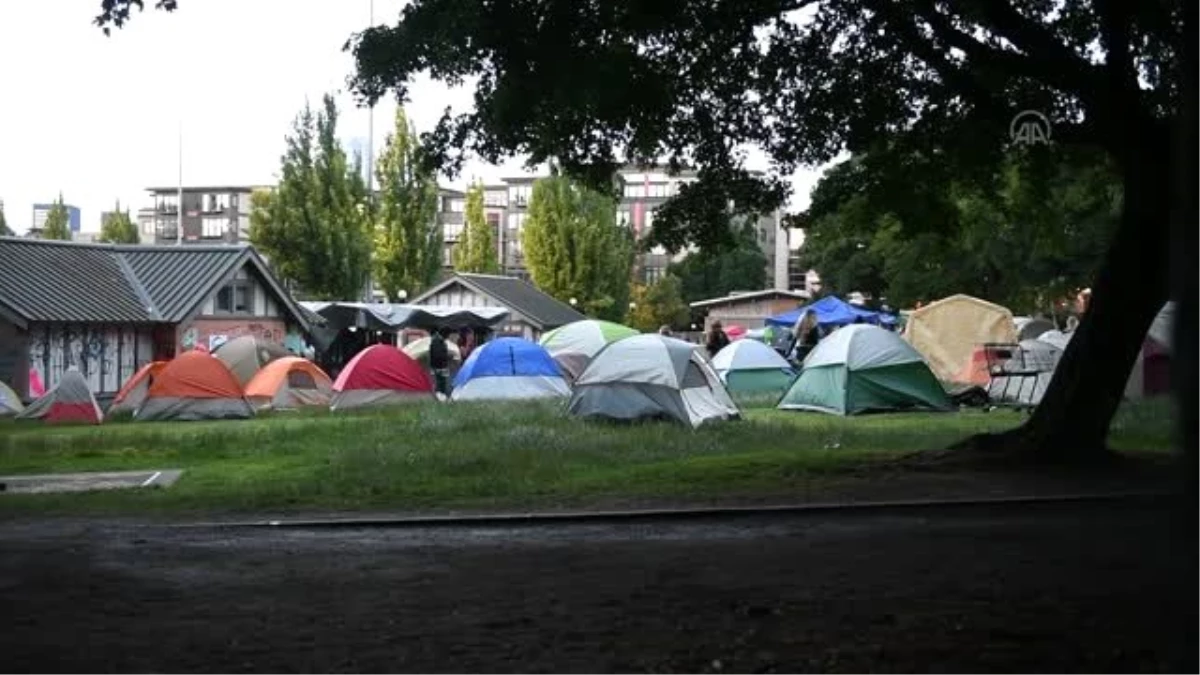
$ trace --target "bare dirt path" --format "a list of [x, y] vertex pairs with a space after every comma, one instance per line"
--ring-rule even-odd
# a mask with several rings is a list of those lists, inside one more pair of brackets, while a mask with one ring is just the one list
[[9, 671], [524, 671], [1111, 671], [1196, 670], [1194, 539], [1182, 539], [1168, 507], [1131, 503], [814, 516], [722, 519], [682, 523], [461, 529], [259, 530], [178, 529], [80, 521], [27, 521], [0, 523], [0, 655]]

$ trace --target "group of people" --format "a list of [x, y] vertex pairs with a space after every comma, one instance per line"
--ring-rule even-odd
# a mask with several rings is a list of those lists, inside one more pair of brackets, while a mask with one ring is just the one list
[[[791, 341], [783, 351], [785, 358], [795, 363], [800, 363], [817, 345], [826, 335], [825, 329], [821, 326], [817, 314], [813, 312], [805, 312], [797, 321], [791, 331]], [[704, 340], [705, 350], [712, 357], [731, 342], [721, 322], [717, 320], [712, 322], [705, 334]], [[769, 345], [774, 345], [774, 330], [769, 334], [764, 331], [764, 341]], [[665, 328], [659, 334], [669, 335], [669, 329]]]

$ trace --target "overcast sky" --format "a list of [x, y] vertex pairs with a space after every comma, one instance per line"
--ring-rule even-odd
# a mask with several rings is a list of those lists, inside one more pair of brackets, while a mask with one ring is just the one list
[[[370, 0], [180, 0], [181, 9], [171, 14], [148, 10], [108, 38], [92, 24], [100, 0], [0, 1], [0, 195], [10, 227], [21, 233], [30, 225], [33, 203], [51, 201], [61, 190], [67, 202], [81, 208], [84, 231], [99, 230], [100, 211], [110, 209], [116, 200], [135, 209], [146, 205], [145, 187], [177, 184], [180, 128], [183, 140], [183, 180], [185, 184], [273, 184], [288, 127], [307, 97], [316, 105], [324, 92], [339, 92], [340, 134], [349, 145], [368, 137], [368, 111], [356, 109], [345, 87], [353, 62], [341, 48], [349, 36], [370, 23]], [[471, 93], [423, 80], [414, 87], [408, 113], [421, 132], [432, 127], [446, 104], [462, 110], [470, 104]], [[470, 163], [456, 184], [475, 176], [486, 180], [523, 173], [519, 159], [500, 167]], [[375, 148], [378, 153], [395, 109], [389, 101], [375, 108]], [[404, 0], [373, 0], [376, 23], [393, 23]], [[796, 175], [793, 207], [803, 207], [817, 173], [806, 172]]]

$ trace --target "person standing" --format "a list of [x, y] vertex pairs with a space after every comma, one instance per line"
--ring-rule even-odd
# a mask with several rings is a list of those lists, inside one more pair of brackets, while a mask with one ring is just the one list
[[712, 322], [705, 341], [706, 350], [710, 358], [714, 357], [720, 350], [729, 344], [729, 338], [725, 333], [721, 322], [718, 320]]
[[449, 350], [441, 330], [437, 330], [432, 333], [429, 350], [429, 364], [434, 376], [435, 384], [435, 391], [448, 397], [449, 369]]

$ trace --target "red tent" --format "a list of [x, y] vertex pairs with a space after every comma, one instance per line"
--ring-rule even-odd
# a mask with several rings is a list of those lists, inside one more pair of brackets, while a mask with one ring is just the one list
[[82, 374], [76, 368], [71, 368], [64, 372], [58, 384], [33, 403], [17, 416], [21, 419], [38, 419], [48, 423], [75, 422], [93, 424], [100, 424], [104, 417]]
[[392, 345], [377, 344], [360, 351], [342, 370], [333, 386], [334, 393], [331, 406], [333, 410], [434, 398], [433, 384], [428, 374], [419, 363]]

